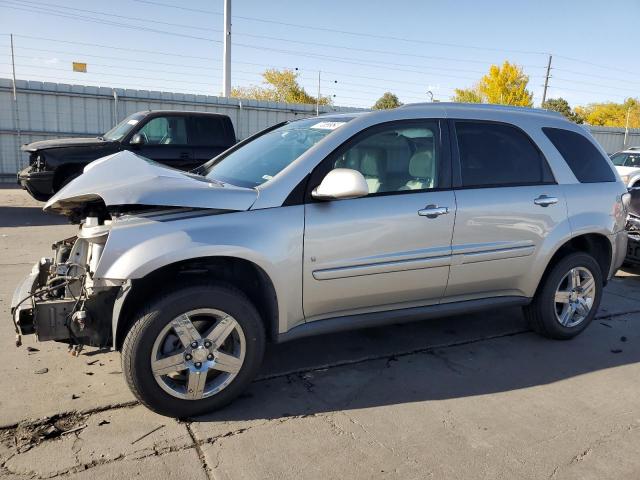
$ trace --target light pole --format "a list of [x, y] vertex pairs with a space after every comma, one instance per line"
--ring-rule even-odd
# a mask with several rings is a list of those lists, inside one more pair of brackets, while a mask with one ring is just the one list
[[425, 92], [429, 95], [430, 99], [430, 102], [433, 102], [434, 96], [432, 92], [432, 91], [428, 90], [430, 91]]
[[224, 11], [223, 15], [224, 19], [223, 57], [223, 96], [229, 98], [231, 91], [231, 0], [224, 0]]

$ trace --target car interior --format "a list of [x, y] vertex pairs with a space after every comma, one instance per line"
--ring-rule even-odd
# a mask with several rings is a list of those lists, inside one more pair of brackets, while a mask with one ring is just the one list
[[354, 169], [362, 173], [368, 185], [370, 194], [399, 191], [429, 189], [434, 188], [437, 174], [437, 158], [432, 130], [424, 128], [407, 128], [373, 135], [358, 143], [341, 155], [335, 163], [335, 168], [347, 168]]

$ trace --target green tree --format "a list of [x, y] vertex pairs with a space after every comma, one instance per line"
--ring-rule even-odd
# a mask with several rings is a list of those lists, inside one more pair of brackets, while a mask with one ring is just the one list
[[547, 110], [554, 111], [560, 113], [568, 119], [574, 122], [579, 124], [584, 123], [584, 118], [579, 114], [573, 111], [570, 106], [568, 102], [564, 99], [560, 97], [556, 99], [548, 99], [542, 104], [542, 108]]
[[396, 108], [404, 104], [399, 101], [398, 97], [394, 94], [390, 92], [385, 92], [375, 103], [371, 109], [377, 110], [388, 109]]
[[629, 128], [640, 128], [640, 99], [636, 98], [627, 98], [623, 103], [607, 102], [589, 104], [583, 107], [576, 107], [575, 112], [583, 116], [585, 123], [596, 126], [625, 127], [628, 113], [629, 117]]
[[488, 73], [482, 77], [477, 85], [468, 89], [456, 89], [453, 100], [475, 103], [485, 103], [520, 106], [531, 107], [533, 104], [533, 94], [527, 88], [529, 78], [519, 66], [505, 61], [502, 66], [494, 65], [491, 66]]
[[[262, 75], [264, 80], [263, 82], [264, 86], [234, 87], [231, 92], [232, 97], [260, 100], [291, 103], [316, 104], [317, 98], [308, 94], [298, 82], [299, 73], [289, 69], [280, 70], [276, 69], [267, 69]], [[330, 97], [320, 96], [320, 105], [330, 105], [332, 102]]]

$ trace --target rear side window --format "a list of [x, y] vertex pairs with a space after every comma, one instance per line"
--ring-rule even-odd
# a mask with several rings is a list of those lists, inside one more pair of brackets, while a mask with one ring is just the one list
[[615, 182], [616, 179], [607, 159], [600, 152], [587, 138], [580, 134], [572, 131], [561, 129], [546, 127], [542, 130], [560, 153], [580, 183]]
[[553, 177], [540, 150], [526, 134], [517, 128], [509, 125], [497, 123], [460, 121], [455, 123], [460, 159], [461, 176], [462, 186], [467, 188], [478, 187], [492, 187], [526, 185], [553, 183]]
[[193, 131], [190, 137], [194, 146], [226, 146], [232, 143], [228, 139], [228, 133], [226, 127], [226, 122], [224, 118], [212, 116], [197, 116], [192, 118], [191, 126]]

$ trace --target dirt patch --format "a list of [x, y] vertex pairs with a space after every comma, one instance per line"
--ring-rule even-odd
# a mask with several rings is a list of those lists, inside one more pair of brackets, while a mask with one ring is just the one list
[[71, 413], [72, 414], [57, 415], [41, 420], [29, 422], [24, 422], [13, 428], [6, 429], [0, 432], [0, 442], [7, 447], [15, 449], [17, 453], [23, 453], [45, 441], [57, 438], [63, 435], [75, 432], [83, 429], [86, 424], [85, 422], [89, 415], [85, 414]]

